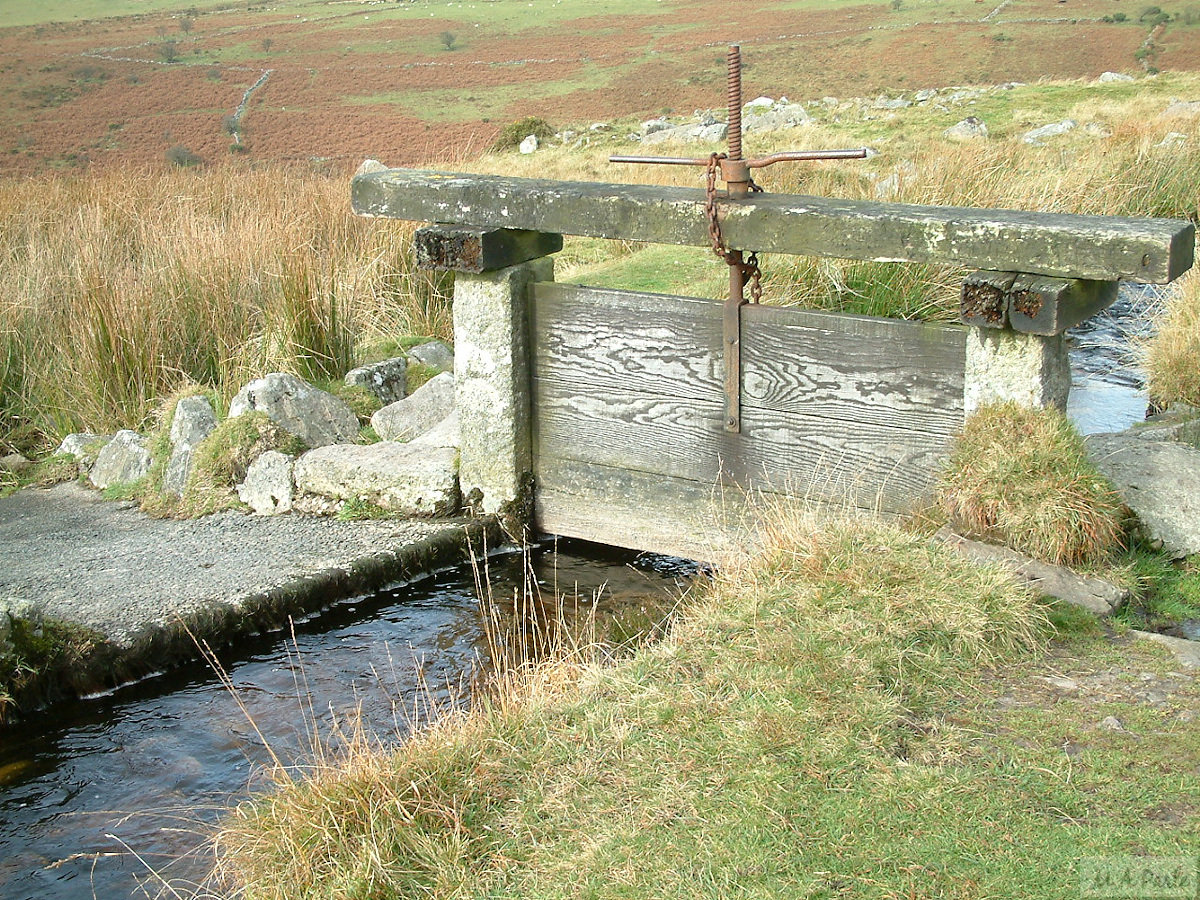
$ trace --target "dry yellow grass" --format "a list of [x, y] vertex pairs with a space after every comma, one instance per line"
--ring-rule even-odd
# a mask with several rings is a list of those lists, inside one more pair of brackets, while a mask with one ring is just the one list
[[275, 369], [313, 377], [340, 375], [351, 362], [355, 346], [409, 332], [449, 334], [448, 300], [428, 275], [414, 271], [411, 258], [412, 223], [367, 221], [351, 214], [346, 180], [279, 168], [143, 174], [118, 173], [0, 182], [0, 398], [9, 427], [31, 426], [50, 438], [78, 429], [106, 430], [143, 425], [156, 403], [185, 381], [212, 386], [227, 396], [245, 380]]
[[955, 445], [939, 486], [939, 498], [951, 525], [962, 532], [992, 540], [1051, 563], [1069, 565], [1104, 562], [1124, 544], [1124, 507], [1112, 487], [1087, 458], [1082, 439], [1060, 411], [1051, 409], [1037, 410], [1006, 403], [982, 408], [969, 419]]
[[[448, 283], [412, 269], [410, 223], [354, 217], [349, 208], [347, 178], [318, 175], [303, 167], [229, 167], [196, 171], [101, 173], [0, 181], [0, 440], [23, 449], [48, 446], [69, 430], [138, 427], [175, 387], [190, 380], [228, 395], [247, 379], [278, 368], [307, 376], [337, 375], [365, 345], [412, 333], [449, 335]], [[996, 137], [963, 145], [942, 137], [947, 118], [932, 105], [900, 110], [894, 119], [866, 121], [849, 114], [840, 122], [818, 110], [818, 125], [748, 137], [747, 151], [756, 154], [798, 146], [826, 148], [867, 144], [879, 151], [871, 160], [776, 166], [760, 175], [768, 190], [875, 200], [879, 181], [897, 174], [895, 200], [1087, 213], [1197, 217], [1200, 206], [1200, 116], [1161, 118], [1167, 96], [1197, 90], [1200, 76], [1177, 73], [1133, 85], [1043, 84], [984, 94], [972, 110], [987, 116]], [[959, 273], [954, 269], [772, 257], [763, 261], [769, 301], [907, 317], [954, 318]], [[607, 155], [630, 150], [619, 123], [609, 137], [589, 136], [591, 147], [550, 147], [531, 155], [490, 153], [453, 168], [543, 178], [701, 185], [702, 169], [612, 165]], [[561, 277], [586, 280], [588, 268], [637, 254], [636, 244], [569, 239], [560, 260]], [[1046, 122], [1068, 114], [1082, 125], [1046, 147], [1031, 147], [1018, 139], [1028, 121]], [[709, 147], [683, 145], [655, 152], [703, 155]], [[1112, 132], [1102, 139], [1081, 126], [1090, 121]]]
[[1157, 334], [1146, 344], [1144, 358], [1150, 395], [1158, 402], [1167, 404], [1181, 402], [1200, 408], [1200, 277], [1193, 272], [1186, 276], [1171, 295], [1157, 324]]

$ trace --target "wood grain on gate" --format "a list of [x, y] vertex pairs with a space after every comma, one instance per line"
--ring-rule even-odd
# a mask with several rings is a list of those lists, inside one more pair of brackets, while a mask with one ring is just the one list
[[927, 493], [950, 439], [962, 423], [966, 328], [767, 306], [743, 308], [742, 345], [743, 432], [724, 432], [721, 301], [538, 282], [531, 298], [532, 424], [538, 524], [543, 531], [628, 546], [653, 546], [694, 556], [738, 524], [746, 494], [791, 495], [822, 501], [897, 512]]

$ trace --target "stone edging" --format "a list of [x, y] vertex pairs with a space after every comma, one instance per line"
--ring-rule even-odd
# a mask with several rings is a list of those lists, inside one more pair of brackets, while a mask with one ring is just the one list
[[125, 648], [110, 641], [98, 642], [83, 662], [50, 670], [15, 696], [17, 710], [37, 710], [51, 703], [111, 689], [203, 657], [197, 640], [215, 648], [227, 647], [237, 639], [279, 630], [293, 617], [327, 608], [342, 600], [375, 591], [391, 583], [419, 577], [440, 567], [465, 561], [475, 549], [498, 545], [501, 532], [496, 518], [487, 517], [448, 527], [418, 541], [358, 558], [345, 567], [330, 568], [292, 580], [262, 592], [246, 595], [233, 602], [214, 601], [165, 625], [150, 625]]

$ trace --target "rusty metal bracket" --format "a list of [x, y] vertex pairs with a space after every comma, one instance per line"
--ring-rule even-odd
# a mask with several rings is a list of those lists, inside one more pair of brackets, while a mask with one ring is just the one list
[[729, 433], [741, 432], [741, 307], [746, 304], [745, 285], [751, 283], [752, 302], [758, 303], [761, 296], [760, 272], [756, 252], [745, 255], [741, 249], [730, 250], [725, 244], [721, 231], [717, 203], [716, 181], [718, 173], [726, 185], [725, 198], [730, 200], [763, 190], [751, 178], [751, 170], [786, 161], [863, 158], [867, 155], [866, 149], [815, 151], [785, 151], [754, 159], [744, 159], [742, 144], [742, 95], [740, 46], [732, 45], [727, 55], [728, 153], [714, 153], [703, 159], [668, 157], [610, 156], [609, 162], [701, 166], [707, 167], [706, 209], [713, 249], [729, 266], [729, 289], [723, 311], [723, 342], [725, 409], [724, 428]]

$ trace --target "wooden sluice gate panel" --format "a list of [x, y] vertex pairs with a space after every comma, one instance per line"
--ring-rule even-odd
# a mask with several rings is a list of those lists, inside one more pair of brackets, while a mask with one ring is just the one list
[[830, 503], [898, 511], [928, 492], [938, 464], [963, 421], [965, 328], [751, 305], [742, 310], [742, 433], [732, 435], [724, 430], [721, 301], [541, 283], [533, 286], [531, 304], [532, 419], [537, 521], [542, 530], [621, 545], [696, 555], [741, 524], [747, 494], [788, 495]]

